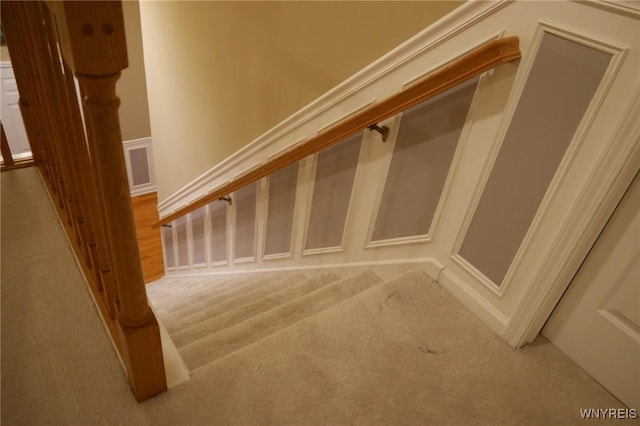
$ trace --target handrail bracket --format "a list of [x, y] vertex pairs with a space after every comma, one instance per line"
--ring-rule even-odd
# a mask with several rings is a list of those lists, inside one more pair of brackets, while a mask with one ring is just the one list
[[381, 134], [382, 142], [386, 142], [388, 138], [390, 130], [388, 126], [383, 126], [381, 127], [377, 124], [373, 124], [368, 127], [369, 132], [370, 131], [375, 131]]

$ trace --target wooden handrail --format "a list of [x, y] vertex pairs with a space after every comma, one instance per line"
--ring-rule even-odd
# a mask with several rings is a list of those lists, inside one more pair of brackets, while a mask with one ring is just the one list
[[505, 38], [487, 42], [462, 57], [442, 66], [422, 79], [396, 94], [339, 122], [333, 126], [254, 169], [247, 172], [200, 198], [164, 217], [151, 226], [158, 228], [215, 200], [273, 173], [310, 155], [320, 151], [353, 135], [364, 129], [429, 99], [451, 88], [502, 64], [514, 61], [521, 57], [518, 36]]

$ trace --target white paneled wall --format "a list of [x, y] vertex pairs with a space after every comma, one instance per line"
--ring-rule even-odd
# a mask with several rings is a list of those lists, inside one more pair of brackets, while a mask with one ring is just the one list
[[434, 25], [282, 123], [159, 205], [163, 216], [288, 149], [358, 111], [377, 102], [486, 41], [507, 35], [519, 35], [523, 60], [501, 66], [378, 125], [390, 127], [390, 138], [383, 143], [379, 134], [367, 130], [235, 193], [230, 204], [220, 200], [175, 222], [163, 234], [168, 274], [210, 274], [278, 269], [284, 270], [386, 265], [421, 265], [430, 275], [514, 347], [534, 340], [640, 165], [640, 81], [640, 9], [628, 3], [610, 2], [469, 2], [442, 21]]

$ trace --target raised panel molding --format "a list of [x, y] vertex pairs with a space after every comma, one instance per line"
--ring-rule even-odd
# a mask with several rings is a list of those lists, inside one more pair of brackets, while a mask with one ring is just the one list
[[[152, 142], [151, 138], [142, 138], [132, 140], [124, 141], [123, 144], [125, 155], [125, 161], [131, 196], [137, 196], [157, 191], [156, 190], [154, 164], [153, 159]], [[136, 170], [132, 162], [132, 151], [144, 150], [146, 154], [146, 170]], [[148, 181], [135, 184], [135, 176], [139, 176], [141, 173], [148, 176]], [[144, 167], [141, 165], [136, 165], [136, 167]]]
[[[501, 299], [512, 283], [515, 272], [527, 254], [531, 240], [536, 237], [540, 223], [544, 220], [547, 211], [556, 196], [556, 191], [571, 166], [584, 138], [601, 106], [628, 50], [596, 39], [587, 35], [540, 20], [536, 29], [528, 59], [517, 76], [501, 127], [492, 147], [489, 160], [485, 162], [482, 174], [475, 189], [450, 257], [462, 268]], [[524, 89], [527, 82], [543, 38], [544, 34], [552, 34], [611, 55], [611, 60], [597, 88], [551, 181], [532, 221], [502, 281], [494, 282], [460, 254], [460, 250], [492, 171]]]

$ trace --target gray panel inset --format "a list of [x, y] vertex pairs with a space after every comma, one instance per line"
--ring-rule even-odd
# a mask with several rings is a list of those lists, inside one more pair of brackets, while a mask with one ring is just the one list
[[151, 183], [146, 146], [141, 148], [138, 148], [129, 150], [129, 154], [132, 176], [132, 181], [134, 186], [142, 185]]
[[597, 88], [610, 62], [611, 55], [552, 34], [545, 34], [499, 153], [462, 245], [458, 253], [496, 284], [500, 285], [535, 215], [551, 181]]
[[178, 258], [179, 266], [189, 266], [188, 246], [187, 235], [187, 220], [185, 215], [174, 222], [174, 226], [176, 227], [177, 235], [177, 242]]
[[249, 258], [255, 256], [255, 232], [256, 210], [256, 205], [257, 183], [253, 183], [235, 192], [233, 197], [233, 201], [235, 205], [236, 213], [235, 253], [235, 258]]
[[265, 255], [269, 254], [288, 253], [290, 250], [293, 220], [299, 163], [295, 163], [269, 176], [269, 190], [268, 211], [266, 228]]
[[171, 268], [175, 267], [174, 249], [172, 228], [164, 226], [160, 229], [162, 229], [162, 234], [164, 246], [165, 264], [167, 268]]
[[306, 245], [305, 249], [312, 249], [341, 246], [341, 244], [358, 161], [363, 134], [359, 133], [319, 153], [318, 155], [311, 209]]
[[202, 264], [206, 262], [205, 251], [205, 226], [204, 207], [191, 213], [192, 244], [193, 254], [193, 264]]
[[399, 131], [372, 236], [373, 241], [427, 234], [435, 213], [476, 87], [478, 79], [474, 79], [470, 82], [450, 90], [403, 113]]
[[209, 205], [210, 216], [211, 234], [210, 252], [211, 262], [222, 262], [227, 260], [227, 203], [223, 201], [215, 201]]

